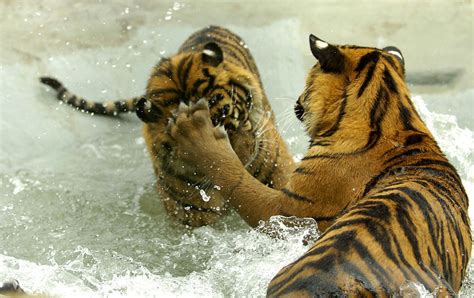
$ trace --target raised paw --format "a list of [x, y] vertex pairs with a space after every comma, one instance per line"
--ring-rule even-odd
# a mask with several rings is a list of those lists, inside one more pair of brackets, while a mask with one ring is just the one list
[[195, 104], [187, 105], [183, 103], [180, 104], [173, 118], [169, 121], [168, 129], [170, 136], [176, 141], [178, 157], [192, 163], [196, 166], [210, 166], [210, 163], [215, 161], [214, 157], [227, 153], [233, 155], [235, 154], [229, 142], [226, 131], [223, 127], [214, 127], [212, 123], [207, 99], [201, 99]]
[[[170, 122], [170, 133], [173, 138], [179, 140], [185, 137], [190, 141], [194, 141], [196, 143], [202, 143], [202, 138], [214, 139], [214, 130], [215, 130], [210, 117], [210, 112], [208, 107], [208, 103], [206, 99], [201, 99], [196, 104], [192, 104], [189, 106], [181, 102], [172, 120]], [[217, 135], [221, 135], [221, 132]]]

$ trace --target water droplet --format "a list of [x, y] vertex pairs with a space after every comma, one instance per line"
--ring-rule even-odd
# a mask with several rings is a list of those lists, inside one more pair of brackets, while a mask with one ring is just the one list
[[100, 93], [104, 94], [108, 92], [108, 90], [106, 89], [104, 89], [100, 91], [102, 92]]
[[166, 52], [167, 51], [163, 50], [159, 52], [161, 54], [159, 55], [164, 55]]
[[200, 192], [201, 197], [203, 201], [208, 202], [210, 199], [210, 197], [206, 194], [204, 190], [201, 189], [199, 192]]
[[128, 30], [130, 30], [134, 27], [131, 25], [127, 25], [126, 28]]
[[185, 5], [178, 2], [174, 2], [173, 6], [173, 10], [177, 11], [178, 10], [180, 9]]
[[168, 16], [164, 16], [166, 17], [164, 18], [166, 21], [171, 20], [172, 16], [170, 15], [166, 15]]
[[126, 68], [130, 68], [131, 66], [131, 65], [127, 63], [125, 66]]

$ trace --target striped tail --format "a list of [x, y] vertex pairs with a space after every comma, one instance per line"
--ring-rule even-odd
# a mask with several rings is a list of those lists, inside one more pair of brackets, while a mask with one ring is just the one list
[[108, 116], [116, 116], [121, 113], [132, 112], [136, 111], [138, 101], [146, 98], [143, 96], [135, 97], [124, 100], [100, 102], [95, 102], [81, 98], [70, 92], [65, 88], [61, 82], [53, 78], [47, 77], [41, 77], [40, 79], [41, 83], [49, 86], [57, 91], [57, 99], [79, 110], [94, 114]]

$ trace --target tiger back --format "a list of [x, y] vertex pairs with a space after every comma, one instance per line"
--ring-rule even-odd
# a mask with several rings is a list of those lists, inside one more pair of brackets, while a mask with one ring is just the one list
[[70, 92], [56, 79], [45, 77], [41, 78], [42, 82], [56, 90], [58, 99], [80, 110], [99, 115], [117, 116], [121, 113], [135, 111], [140, 119], [145, 123], [143, 133], [157, 179], [157, 190], [167, 212], [184, 224], [194, 227], [214, 223], [227, 212], [226, 198], [222, 196], [219, 188], [211, 185], [205, 175], [199, 174], [199, 169], [193, 168], [175, 158], [174, 142], [167, 133], [167, 125], [180, 103], [191, 104], [203, 97], [208, 98], [213, 125], [225, 127], [235, 151], [248, 172], [265, 184], [275, 188], [280, 188], [288, 181], [288, 175], [294, 167], [292, 158], [285, 143], [278, 132], [274, 116], [264, 91], [257, 67], [253, 58], [242, 39], [228, 30], [220, 27], [210, 26], [194, 33], [184, 42], [176, 54], [167, 58], [162, 58], [153, 69], [143, 96], [117, 101], [108, 101], [101, 103], [84, 99]]
[[[311, 50], [317, 61], [309, 73], [305, 88], [295, 106], [295, 112], [310, 138], [310, 144], [305, 156], [293, 172], [287, 184], [282, 189], [271, 189], [247, 173], [230, 147], [228, 138], [210, 123], [208, 105], [204, 99], [191, 107], [180, 106], [176, 119], [170, 126], [170, 135], [175, 140], [179, 157], [205, 171], [213, 183], [228, 191], [230, 205], [253, 227], [275, 215], [306, 217], [314, 218], [323, 234], [304, 255], [282, 269], [269, 284], [266, 295], [273, 297], [384, 297], [416, 295], [416, 287], [422, 287], [437, 296], [455, 296], [462, 284], [470, 258], [472, 243], [468, 210], [468, 198], [456, 169], [449, 162], [413, 106], [405, 80], [404, 60], [400, 51], [393, 46], [382, 49], [347, 45], [341, 46], [332, 45], [312, 35], [310, 39]], [[220, 161], [218, 171], [213, 168], [215, 158]]]
[[[270, 283], [267, 294], [272, 297], [288, 296], [339, 295], [352, 297], [367, 296], [403, 296], [417, 294], [412, 284], [416, 283], [437, 296], [455, 296], [461, 286], [470, 258], [472, 243], [468, 213], [468, 198], [457, 172], [444, 155], [413, 105], [405, 81], [404, 59], [400, 51], [394, 47], [379, 49], [355, 46], [335, 46], [311, 35], [310, 40], [311, 50], [318, 62], [309, 73], [306, 86], [294, 109], [311, 137], [310, 148], [291, 178], [288, 189], [318, 206], [318, 211], [312, 213], [325, 233], [307, 253], [280, 271]], [[317, 188], [307, 183], [310, 179], [319, 181]]]

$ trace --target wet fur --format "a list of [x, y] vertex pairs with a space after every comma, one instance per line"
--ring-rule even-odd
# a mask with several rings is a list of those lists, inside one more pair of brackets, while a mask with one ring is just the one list
[[[305, 156], [293, 173], [287, 185], [280, 190], [268, 188], [248, 174], [241, 165], [226, 138], [215, 138], [205, 103], [195, 107], [193, 113], [179, 113], [170, 133], [176, 141], [180, 158], [200, 168], [217, 185], [221, 186], [231, 198], [230, 203], [248, 223], [254, 226], [274, 215], [290, 215], [315, 218], [323, 234], [307, 252], [297, 260], [283, 268], [272, 280], [267, 291], [268, 296], [312, 297], [316, 296], [383, 297], [409, 295], [403, 288], [412, 281], [421, 284], [429, 291], [439, 296], [454, 296], [460, 289], [470, 257], [472, 242], [467, 211], [468, 199], [457, 172], [444, 155], [414, 107], [405, 82], [404, 61], [387, 51], [367, 47], [330, 45], [312, 36], [310, 42], [313, 53], [319, 62], [312, 68], [308, 76], [305, 89], [297, 102], [295, 110], [312, 140]], [[219, 160], [220, 170], [210, 170], [213, 160]], [[211, 153], [213, 159], [207, 158], [204, 152]]]
[[[157, 189], [168, 213], [184, 224], [192, 227], [215, 223], [227, 210], [227, 198], [209, 182], [208, 178], [197, 168], [182, 163], [175, 156], [175, 143], [167, 134], [167, 125], [180, 103], [193, 103], [205, 96], [209, 101], [210, 117], [215, 126], [224, 126], [228, 133], [231, 143], [241, 162], [252, 176], [270, 187], [279, 188], [285, 185], [294, 166], [287, 147], [276, 129], [275, 119], [262, 85], [256, 65], [244, 42], [235, 34], [224, 28], [210, 26], [191, 35], [183, 44], [175, 55], [161, 59], [153, 69], [147, 85], [145, 95], [125, 100], [100, 103], [84, 99], [70, 92], [56, 78], [42, 77], [40, 81], [56, 90], [58, 99], [80, 110], [99, 115], [115, 116], [125, 112], [136, 111], [138, 116], [144, 121], [144, 136], [157, 178]], [[208, 201], [202, 199], [210, 196]]]

